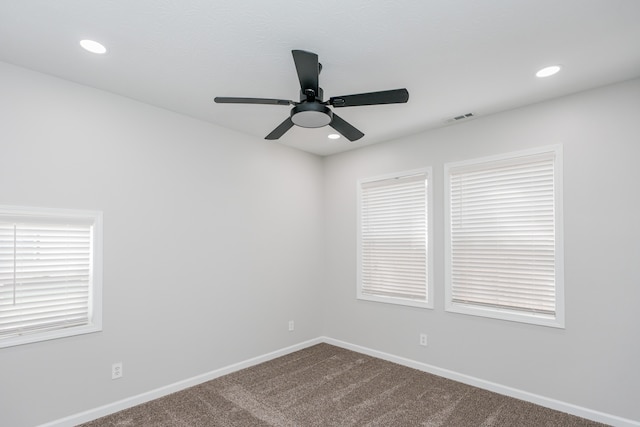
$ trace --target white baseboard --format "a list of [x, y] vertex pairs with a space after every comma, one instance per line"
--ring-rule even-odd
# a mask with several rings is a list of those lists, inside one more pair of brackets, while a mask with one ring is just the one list
[[138, 405], [205, 382], [232, 373], [294, 352], [323, 342], [323, 338], [319, 337], [260, 356], [256, 357], [234, 364], [200, 375], [121, 400], [96, 408], [41, 425], [40, 427], [71, 427]]
[[493, 392], [529, 402], [552, 409], [574, 415], [594, 421], [618, 427], [640, 427], [640, 422], [605, 413], [521, 390], [488, 381], [431, 365], [360, 346], [323, 336], [322, 341], [329, 344], [361, 353], [409, 367]]
[[39, 427], [72, 427], [167, 395], [202, 383], [288, 354], [322, 342], [365, 354], [405, 366], [494, 392], [595, 421], [618, 427], [640, 427], [640, 422], [597, 411], [488, 381], [409, 359], [327, 337], [319, 337], [313, 339], [206, 373], [96, 408], [44, 424]]

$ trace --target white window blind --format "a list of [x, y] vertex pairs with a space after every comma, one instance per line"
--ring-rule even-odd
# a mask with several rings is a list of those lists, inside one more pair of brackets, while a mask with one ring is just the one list
[[[508, 313], [541, 319], [544, 325], [544, 319], [558, 320], [559, 289], [558, 252], [558, 230], [556, 206], [557, 167], [555, 150], [506, 158], [448, 166], [449, 230], [447, 297], [448, 309], [466, 307], [485, 308], [484, 315], [509, 319]], [[511, 320], [528, 321], [515, 317]], [[506, 316], [497, 315], [501, 310]]]
[[[30, 337], [26, 342], [81, 333], [72, 331], [74, 327], [96, 326], [94, 305], [95, 292], [94, 251], [94, 221], [90, 218], [63, 218], [53, 215], [21, 215], [14, 212], [2, 214], [0, 209], [0, 345], [4, 339], [21, 343], [17, 338]], [[54, 333], [61, 330], [69, 330], [64, 333]]]
[[406, 303], [410, 305], [426, 306], [429, 302], [428, 287], [428, 268], [427, 173], [422, 172], [360, 182], [360, 263], [359, 298], [387, 302]]

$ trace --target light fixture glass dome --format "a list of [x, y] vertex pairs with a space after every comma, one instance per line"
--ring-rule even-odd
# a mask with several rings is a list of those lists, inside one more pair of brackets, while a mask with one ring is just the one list
[[331, 121], [331, 117], [323, 113], [315, 111], [304, 111], [296, 114], [292, 117], [292, 121], [298, 126], [309, 128], [315, 128], [322, 127], [328, 125]]
[[332, 119], [332, 111], [327, 106], [317, 102], [308, 103], [304, 102], [297, 105], [291, 110], [291, 120], [295, 125], [306, 128], [317, 128], [325, 126], [331, 123]]

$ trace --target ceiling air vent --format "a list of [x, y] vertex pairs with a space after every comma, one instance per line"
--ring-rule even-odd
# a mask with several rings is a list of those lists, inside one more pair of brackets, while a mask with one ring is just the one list
[[468, 113], [466, 114], [454, 117], [453, 119], [456, 121], [457, 121], [469, 118], [474, 116], [473, 113]]
[[446, 120], [446, 123], [452, 123], [461, 121], [467, 119], [475, 117], [473, 113], [468, 113], [466, 114], [460, 115]]

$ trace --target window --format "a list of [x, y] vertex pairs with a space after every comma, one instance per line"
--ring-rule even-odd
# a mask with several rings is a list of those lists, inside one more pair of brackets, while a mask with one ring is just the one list
[[428, 228], [428, 217], [430, 194], [429, 186], [431, 169], [422, 169], [414, 171], [363, 180], [358, 183], [359, 218], [358, 235], [358, 282], [357, 295], [359, 299], [400, 304], [421, 307], [432, 307], [432, 282], [431, 277], [432, 267]]
[[4, 347], [86, 333], [101, 330], [101, 254], [102, 220], [101, 213], [52, 209], [8, 207], [0, 205], [0, 347]]
[[445, 306], [448, 311], [564, 328], [563, 289], [562, 198], [561, 147], [551, 147], [484, 159], [445, 164], [445, 214], [446, 218], [445, 253]]

